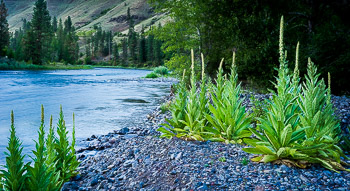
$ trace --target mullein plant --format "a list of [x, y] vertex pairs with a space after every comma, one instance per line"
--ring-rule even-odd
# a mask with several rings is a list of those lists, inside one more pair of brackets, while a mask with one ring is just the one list
[[[305, 150], [317, 157], [310, 158], [310, 161], [316, 163], [320, 163], [327, 168], [339, 170], [346, 170], [341, 164], [347, 165], [341, 160], [340, 156], [346, 158], [341, 148], [337, 146], [340, 140], [339, 136], [341, 131], [339, 121], [334, 114], [333, 106], [331, 102], [330, 81], [330, 74], [328, 77], [328, 90], [323, 80], [324, 79], [319, 80], [319, 74], [317, 74], [317, 69], [309, 57], [306, 81], [303, 85], [303, 89], [298, 102], [302, 112], [300, 119], [301, 126], [308, 127], [305, 131], [305, 139], [298, 150], [304, 151]], [[312, 150], [306, 149], [312, 146]]]
[[64, 123], [62, 107], [60, 111], [60, 117], [57, 130], [59, 139], [55, 137], [54, 130], [52, 126], [52, 115], [50, 119], [50, 129], [47, 137], [45, 140], [44, 121], [44, 109], [42, 105], [41, 118], [41, 124], [38, 133], [39, 134], [38, 141], [35, 141], [36, 145], [36, 149], [32, 151], [35, 157], [31, 157], [34, 163], [32, 167], [30, 163], [24, 164], [21, 143], [19, 139], [16, 135], [13, 112], [11, 112], [11, 128], [10, 130], [11, 134], [9, 140], [8, 152], [4, 153], [7, 155], [5, 169], [0, 171], [0, 190], [19, 190], [42, 191], [57, 191], [61, 189], [64, 183], [77, 174], [77, 168], [80, 163], [76, 160], [74, 145], [75, 147], [75, 125], [74, 114], [73, 117], [73, 140], [71, 145], [69, 145], [66, 128]]
[[[61, 105], [60, 110], [59, 119], [57, 125], [57, 137], [54, 143], [54, 147], [56, 152], [56, 156], [55, 161], [57, 162], [56, 165], [56, 171], [59, 172], [59, 181], [62, 182], [66, 182], [70, 180], [70, 178], [71, 178], [77, 175], [77, 170], [76, 170], [79, 164], [76, 159], [75, 155], [75, 151], [73, 146], [69, 144], [68, 137], [68, 132], [65, 123], [62, 109]], [[75, 138], [73, 138], [73, 142], [75, 145]], [[72, 131], [75, 132], [75, 130]]]
[[[55, 188], [50, 185], [51, 184], [52, 184], [51, 180], [55, 178], [55, 173], [46, 162], [47, 158], [46, 152], [47, 152], [45, 145], [44, 119], [44, 108], [45, 107], [41, 106], [41, 124], [39, 128], [38, 135], [39, 133], [38, 141], [34, 141], [36, 142], [36, 149], [33, 153], [35, 157], [31, 157], [35, 165], [31, 166], [27, 166], [28, 175], [27, 186], [29, 190], [43, 191], [52, 190], [57, 190], [57, 191], [61, 188], [58, 186]], [[56, 174], [56, 182], [58, 176]]]
[[[23, 147], [21, 146], [22, 144], [19, 139], [16, 135], [16, 132], [14, 124], [14, 115], [12, 110], [11, 113], [11, 123], [10, 136], [7, 149], [9, 151], [5, 152], [6, 158], [6, 162], [5, 166], [2, 167], [6, 168], [4, 170], [0, 170], [3, 175], [3, 186], [2, 186], [4, 190], [26, 190], [25, 184], [28, 176], [26, 174], [26, 166], [30, 165], [28, 164], [24, 164], [23, 159], [24, 159], [24, 155], [22, 153]], [[1, 186], [0, 189], [2, 189]]]
[[158, 128], [158, 131], [162, 133], [161, 137], [170, 138], [174, 137], [176, 135], [176, 131], [182, 130], [184, 126], [185, 125], [179, 121], [186, 119], [185, 118], [186, 110], [187, 96], [187, 92], [185, 80], [186, 68], [183, 72], [183, 76], [182, 79], [178, 85], [178, 88], [176, 96], [174, 100], [170, 105], [170, 109], [172, 117], [171, 119], [165, 119], [167, 123], [162, 124], [161, 123], [162, 127]]
[[222, 69], [223, 59], [220, 65], [217, 76], [216, 85], [211, 87], [211, 92], [212, 104], [209, 104], [209, 109], [211, 114], [207, 114], [206, 118], [209, 122], [207, 130], [213, 134], [210, 136], [209, 140], [216, 141], [224, 141], [227, 143], [242, 143], [244, 138], [250, 137], [252, 133], [248, 129], [251, 124], [251, 117], [246, 113], [244, 105], [242, 107], [243, 100], [240, 96], [240, 84], [238, 84], [238, 77], [236, 69], [235, 60], [235, 52], [233, 52], [233, 59], [231, 69], [231, 73], [228, 80], [224, 80], [223, 73], [223, 67]]
[[[200, 134], [203, 132], [203, 125], [205, 121], [205, 119], [203, 115], [203, 104], [205, 108], [207, 100], [204, 95], [202, 98], [204, 100], [200, 100], [201, 96], [199, 96], [205, 94], [206, 90], [203, 88], [200, 93], [198, 97], [197, 93], [197, 89], [194, 68], [194, 63], [195, 65], [194, 57], [194, 53], [192, 49], [191, 52], [191, 59], [192, 63], [191, 68], [191, 81], [190, 83], [191, 87], [188, 93], [186, 105], [186, 112], [184, 120], [180, 120], [181, 123], [185, 125], [185, 126], [182, 130], [178, 131], [176, 136], [180, 138], [184, 138], [186, 140], [197, 140], [204, 141], [204, 137]], [[199, 101], [206, 102], [204, 103], [199, 103], [201, 102]], [[204, 61], [202, 61], [202, 64], [204, 64]], [[205, 83], [204, 81], [202, 84]], [[202, 74], [204, 73], [203, 71]]]
[[[199, 95], [198, 96], [196, 82], [194, 71], [194, 53], [191, 49], [191, 59], [192, 63], [191, 68], [191, 73], [190, 88], [189, 92], [185, 87], [184, 78], [180, 85], [180, 89], [174, 103], [171, 107], [172, 117], [174, 118], [167, 120], [168, 124], [164, 124], [157, 130], [162, 133], [161, 137], [165, 137], [170, 138], [175, 136], [187, 140], [198, 140], [203, 141], [205, 140], [203, 132], [205, 131], [204, 127], [206, 123], [205, 115], [207, 114], [208, 110], [207, 106], [208, 100], [206, 93], [207, 91], [204, 62], [204, 57], [201, 53], [202, 65], [202, 82], [201, 82]], [[182, 119], [178, 118], [179, 114], [181, 114]]]
[[[280, 28], [280, 46], [279, 50], [280, 54], [280, 66], [278, 72], [277, 83], [275, 84], [276, 92], [272, 92], [273, 94], [272, 98], [269, 102], [266, 117], [259, 119], [260, 132], [250, 127], [250, 129], [256, 137], [246, 142], [252, 147], [242, 149], [245, 151], [254, 154], [262, 154], [262, 156], [255, 157], [251, 160], [259, 162], [281, 162], [290, 165], [294, 165], [302, 168], [306, 167], [308, 163], [318, 163], [331, 170], [346, 170], [341, 164], [340, 156], [344, 156], [340, 148], [336, 146], [337, 141], [336, 136], [338, 129], [338, 125], [334, 117], [330, 100], [330, 89], [328, 94], [321, 82], [317, 80], [318, 75], [313, 64], [309, 61], [307, 81], [303, 87], [302, 92], [300, 92], [298, 64], [298, 45], [296, 56], [296, 66], [293, 75], [289, 74], [283, 42], [283, 18], [282, 16]], [[310, 114], [316, 114], [320, 116], [315, 116]]]
[[53, 174], [50, 178], [50, 182], [48, 186], [48, 190], [58, 190], [62, 187], [63, 183], [63, 182], [59, 180], [60, 176], [60, 172], [56, 170], [56, 163], [57, 165], [56, 157], [57, 153], [55, 149], [55, 142], [57, 139], [55, 136], [54, 129], [52, 121], [52, 116], [51, 114], [50, 119], [49, 132], [46, 138], [46, 149], [45, 156], [46, 158], [45, 163], [48, 167], [51, 172], [53, 172]]

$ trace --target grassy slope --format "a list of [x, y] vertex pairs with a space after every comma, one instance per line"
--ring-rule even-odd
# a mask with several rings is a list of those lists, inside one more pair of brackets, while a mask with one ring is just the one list
[[[128, 26], [126, 19], [127, 8], [131, 7], [131, 14], [136, 16], [135, 23], [137, 24], [142, 22], [145, 26], [150, 24], [152, 16], [157, 18], [154, 20], [159, 20], [158, 16], [153, 13], [150, 7], [147, 3], [147, 0], [71, 0], [48, 0], [48, 7], [51, 14], [63, 20], [70, 16], [72, 17], [72, 20], [76, 27], [81, 31], [88, 31], [92, 29], [95, 24], [100, 25], [105, 30], [111, 30], [114, 32], [124, 32], [127, 30]], [[36, 0], [4, 0], [9, 10], [9, 15], [8, 19], [10, 26], [10, 30], [13, 31], [22, 26], [22, 19], [25, 18], [30, 21], [33, 8], [33, 4]], [[101, 16], [101, 12], [105, 11], [110, 10], [105, 14]], [[140, 27], [136, 27], [141, 29], [141, 24]]]

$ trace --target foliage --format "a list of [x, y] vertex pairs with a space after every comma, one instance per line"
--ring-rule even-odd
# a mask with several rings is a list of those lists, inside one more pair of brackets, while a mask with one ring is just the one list
[[42, 65], [37, 65], [23, 62], [19, 62], [12, 59], [10, 59], [0, 58], [0, 70], [53, 70], [62, 69], [66, 70], [85, 69], [92, 69], [92, 67], [88, 65], [67, 65], [60, 63], [53, 63]]
[[266, 116], [259, 118], [259, 124], [260, 132], [250, 127], [250, 129], [256, 137], [246, 142], [253, 147], [242, 149], [246, 152], [256, 154], [261, 154], [264, 156], [258, 156], [252, 159], [254, 161], [265, 162], [280, 161], [289, 165], [295, 165], [299, 167], [305, 168], [308, 163], [319, 163], [331, 170], [347, 170], [342, 166], [340, 156], [345, 157], [341, 149], [336, 145], [338, 141], [336, 137], [337, 130], [339, 123], [334, 117], [332, 107], [330, 101], [330, 88], [328, 91], [328, 95], [322, 94], [327, 92], [322, 80], [317, 79], [316, 69], [313, 64], [309, 61], [307, 80], [301, 92], [298, 96], [298, 71], [297, 66], [294, 71], [294, 75], [289, 74], [283, 40], [283, 18], [282, 16], [280, 28], [280, 46], [279, 50], [280, 54], [280, 66], [278, 70], [277, 83], [275, 83], [276, 92], [273, 92], [272, 99], [269, 100]]
[[[204, 53], [207, 57], [206, 65], [210, 75], [214, 76], [221, 58], [230, 56], [233, 49], [238, 51], [237, 60], [242, 64], [237, 68], [241, 79], [247, 80], [259, 85], [270, 86], [269, 80], [273, 80], [274, 72], [273, 68], [277, 66], [276, 44], [277, 36], [278, 31], [275, 26], [281, 15], [285, 15], [288, 30], [286, 34], [289, 40], [286, 44], [286, 50], [294, 55], [293, 44], [300, 39], [305, 45], [300, 51], [302, 64], [301, 70], [302, 74], [306, 72], [306, 55], [310, 55], [317, 63], [322, 77], [326, 77], [328, 71], [334, 75], [334, 94], [349, 93], [350, 86], [346, 77], [350, 75], [350, 70], [347, 64], [350, 57], [350, 40], [349, 35], [350, 25], [348, 21], [350, 4], [343, 1], [311, 1], [307, 0], [295, 1], [282, 0], [278, 1], [257, 1], [253, 0], [217, 1], [187, 0], [150, 0], [152, 6], [160, 13], [165, 13], [171, 17], [171, 21], [166, 24], [156, 34], [156, 39], [160, 39], [164, 42], [162, 47], [163, 51], [172, 57], [168, 60], [176, 60], [189, 54], [190, 49]], [[165, 61], [168, 68], [179, 74], [191, 65], [187, 61], [187, 67], [182, 67], [184, 62]]]
[[24, 156], [22, 153], [23, 148], [21, 143], [19, 139], [16, 135], [16, 132], [14, 124], [14, 115], [12, 110], [11, 115], [11, 127], [10, 132], [11, 134], [9, 139], [8, 146], [7, 148], [8, 152], [5, 152], [6, 158], [5, 170], [0, 170], [3, 174], [4, 184], [4, 189], [7, 190], [25, 190], [26, 186], [25, 184], [28, 177], [29, 176], [25, 174], [26, 168], [29, 164], [24, 164], [23, 160]]
[[169, 73], [168, 69], [167, 68], [163, 66], [158, 66], [160, 67], [156, 67], [153, 71], [154, 73], [164, 76], [164, 75], [168, 75]]
[[251, 136], [251, 132], [247, 129], [250, 125], [251, 121], [251, 117], [249, 117], [245, 110], [245, 108], [242, 104], [243, 100], [240, 96], [240, 85], [237, 85], [238, 81], [238, 76], [236, 72], [236, 67], [234, 61], [235, 54], [234, 52], [233, 60], [231, 68], [231, 72], [229, 80], [224, 81], [222, 65], [223, 59], [220, 65], [216, 81], [216, 86], [211, 87], [211, 97], [213, 104], [209, 105], [210, 114], [207, 114], [206, 117], [210, 125], [208, 129], [213, 135], [213, 137], [208, 139], [215, 141], [224, 141], [234, 143], [242, 143], [242, 139], [246, 138]]
[[147, 78], [158, 78], [159, 76], [154, 72], [152, 72], [148, 74], [144, 77]]

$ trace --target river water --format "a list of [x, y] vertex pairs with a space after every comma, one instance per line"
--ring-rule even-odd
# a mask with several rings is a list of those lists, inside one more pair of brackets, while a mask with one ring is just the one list
[[[0, 163], [2, 166], [5, 162], [5, 157], [4, 153], [8, 142], [10, 123], [10, 111], [14, 111], [17, 135], [23, 143], [24, 148], [23, 153], [31, 156], [31, 152], [35, 147], [34, 142], [37, 138], [37, 133], [40, 123], [40, 119], [41, 104], [43, 104], [45, 109], [45, 124], [47, 129], [49, 125], [49, 116], [52, 115], [54, 126], [57, 122], [60, 104], [62, 105], [67, 128], [71, 133], [72, 127], [72, 114], [75, 113], [76, 125], [76, 136], [78, 143], [78, 148], [80, 141], [92, 135], [98, 135], [105, 134], [124, 127], [130, 127], [141, 124], [147, 114], [152, 111], [159, 102], [160, 98], [166, 95], [170, 92], [170, 83], [145, 80], [139, 78], [145, 76], [151, 71], [143, 70], [138, 70], [98, 68], [90, 70], [79, 70], [35, 71], [0, 71]], [[25, 160], [29, 161], [28, 155]]]

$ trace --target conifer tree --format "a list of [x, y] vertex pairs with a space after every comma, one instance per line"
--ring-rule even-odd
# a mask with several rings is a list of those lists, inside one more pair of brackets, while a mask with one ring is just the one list
[[34, 64], [41, 64], [46, 61], [48, 55], [47, 52], [51, 43], [52, 30], [51, 29], [51, 18], [49, 14], [49, 12], [47, 8], [47, 2], [44, 0], [37, 0], [35, 3], [33, 17], [31, 23], [31, 28], [29, 33], [28, 34], [28, 40], [27, 49], [29, 50], [32, 60]]
[[58, 43], [57, 47], [58, 46], [57, 52], [58, 56], [58, 61], [59, 61], [63, 60], [64, 54], [64, 40], [65, 42], [64, 35], [64, 31], [63, 24], [61, 19], [59, 19], [58, 30], [57, 28], [57, 33], [56, 37], [57, 36]]
[[144, 34], [144, 28], [142, 25], [141, 36], [139, 40], [138, 47], [138, 58], [139, 64], [146, 62], [146, 42]]
[[52, 29], [55, 34], [57, 32], [58, 22], [56, 16], [55, 16], [52, 21]]
[[114, 45], [113, 51], [113, 55], [114, 65], [118, 65], [119, 63], [119, 54], [118, 45], [116, 42]]
[[150, 34], [147, 39], [146, 47], [147, 51], [147, 61], [152, 62], [154, 59], [153, 53], [154, 53], [153, 49], [154, 41], [153, 43], [154, 39], [154, 36], [151, 34]]
[[129, 23], [128, 41], [129, 50], [130, 54], [131, 57], [134, 62], [137, 60], [136, 50], [137, 46], [137, 38], [136, 33], [134, 29], [134, 22], [131, 15], [130, 10], [130, 8], [128, 8], [127, 13], [127, 19]]
[[107, 35], [107, 43], [108, 55], [111, 55], [113, 50], [113, 38], [112, 31], [109, 31]]
[[7, 9], [3, 0], [1, 0], [0, 5], [0, 41], [0, 56], [4, 56], [6, 53], [6, 51], [4, 50], [9, 44], [10, 37], [9, 30], [9, 26], [7, 20], [8, 12], [7, 14]]
[[87, 42], [85, 48], [85, 64], [90, 64], [91, 62], [91, 39], [87, 39]]
[[122, 41], [122, 47], [123, 51], [122, 56], [122, 63], [125, 67], [127, 65], [128, 55], [127, 39], [124, 38]]

